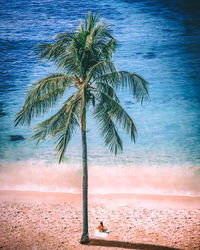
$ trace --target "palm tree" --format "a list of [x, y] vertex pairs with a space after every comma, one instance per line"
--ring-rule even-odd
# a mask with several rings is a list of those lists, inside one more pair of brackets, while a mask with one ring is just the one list
[[[58, 112], [48, 119], [34, 127], [35, 132], [31, 139], [36, 139], [38, 143], [43, 140], [48, 136], [54, 137], [57, 145], [56, 149], [59, 156], [59, 164], [63, 158], [67, 146], [76, 128], [80, 126], [82, 138], [83, 189], [83, 231], [81, 243], [86, 243], [89, 241], [88, 226], [88, 177], [87, 154], [86, 125], [87, 112], [90, 105], [92, 110], [91, 112], [99, 127], [106, 146], [116, 154], [123, 150], [123, 144], [118, 132], [119, 127], [125, 130], [134, 142], [137, 132], [133, 121], [121, 105], [115, 91], [121, 88], [130, 90], [137, 101], [142, 103], [144, 99], [148, 98], [148, 83], [140, 76], [134, 73], [125, 71], [118, 71], [112, 60], [112, 56], [118, 44], [111, 34], [112, 32], [109, 26], [104, 24], [103, 20], [99, 19], [99, 15], [89, 12], [85, 17], [85, 21], [81, 23], [76, 32], [67, 32], [59, 34], [55, 37], [54, 43], [45, 43], [39, 44], [36, 48], [36, 54], [40, 56], [40, 61], [44, 59], [47, 61], [54, 62], [61, 73], [54, 73], [40, 80], [36, 83], [32, 84], [21, 110], [16, 116], [15, 125], [22, 124], [26, 124], [30, 125], [32, 119], [43, 114], [50, 108], [55, 105], [60, 97], [64, 97], [66, 99]], [[70, 97], [67, 99], [64, 94], [70, 89], [74, 90]]]

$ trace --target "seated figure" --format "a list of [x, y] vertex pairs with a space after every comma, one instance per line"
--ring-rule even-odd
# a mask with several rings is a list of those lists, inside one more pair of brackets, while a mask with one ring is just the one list
[[99, 237], [106, 238], [109, 233], [107, 230], [107, 229], [104, 228], [103, 222], [100, 222], [100, 224], [96, 230], [95, 231], [95, 236]]
[[103, 222], [100, 222], [100, 225], [98, 227], [99, 232], [105, 232], [106, 231], [103, 225]]

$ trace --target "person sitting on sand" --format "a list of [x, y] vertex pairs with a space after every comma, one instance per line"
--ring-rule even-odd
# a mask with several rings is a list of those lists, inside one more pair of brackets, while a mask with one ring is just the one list
[[103, 222], [100, 222], [100, 224], [95, 231], [95, 236], [100, 237], [106, 238], [108, 236], [109, 232], [108, 233], [107, 229], [104, 228]]
[[104, 228], [103, 223], [104, 222], [100, 222], [100, 225], [98, 227], [99, 232], [103, 232], [108, 233], [108, 231]]

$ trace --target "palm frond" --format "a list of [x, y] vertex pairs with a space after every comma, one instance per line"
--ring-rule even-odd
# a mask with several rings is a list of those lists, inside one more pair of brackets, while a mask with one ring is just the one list
[[101, 60], [110, 59], [112, 55], [112, 52], [116, 46], [116, 41], [111, 35], [111, 30], [108, 25], [103, 24], [102, 20], [103, 19], [99, 20], [99, 15], [93, 15], [92, 12], [89, 12], [88, 16], [85, 17], [85, 28], [82, 22], [80, 25], [77, 34], [73, 41], [73, 45], [70, 49], [74, 48], [73, 54], [77, 59], [77, 66], [79, 63], [79, 68], [83, 75], [87, 73], [89, 68], [96, 64]]
[[110, 73], [111, 72], [106, 72], [105, 74], [98, 76], [92, 80], [95, 82], [102, 82], [106, 84], [110, 85], [115, 88], [119, 87], [120, 85], [120, 75], [117, 69], [116, 68]]
[[134, 123], [130, 116], [127, 113], [120, 104], [120, 103], [116, 101], [111, 97], [107, 94], [101, 91], [99, 91], [95, 93], [95, 95], [96, 99], [103, 105], [106, 107], [112, 120], [113, 121], [120, 125], [126, 132], [128, 134], [130, 134], [131, 140], [135, 140], [137, 133], [137, 131]]
[[77, 92], [71, 96], [63, 105], [61, 109], [54, 115], [50, 118], [34, 127], [35, 133], [30, 139], [35, 139], [38, 143], [42, 141], [48, 136], [52, 136], [57, 138], [56, 142], [57, 144], [56, 148], [59, 154], [59, 162], [62, 160], [64, 153], [69, 142], [76, 128], [79, 124], [80, 106], [81, 97], [79, 92]]
[[97, 63], [90, 68], [89, 68], [86, 79], [86, 82], [93, 81], [96, 79], [102, 79], [103, 75], [108, 74], [108, 73], [111, 74], [111, 73], [116, 71], [116, 69], [113, 63], [109, 60], [102, 60]]
[[91, 12], [93, 11], [88, 11], [87, 15], [86, 13], [85, 16], [85, 27], [82, 26], [82, 22], [81, 24], [78, 28], [78, 32], [82, 32], [82, 30], [84, 30], [90, 32], [96, 24], [98, 22], [100, 15], [101, 14], [97, 14], [97, 11], [95, 15]]
[[74, 33], [72, 32], [65, 32], [57, 35], [55, 38], [57, 41], [54, 43], [53, 44], [49, 43], [41, 43], [36, 46], [35, 47], [34, 49], [35, 55], [39, 55], [40, 56], [40, 60], [38, 61], [42, 61], [44, 59], [48, 60], [46, 61], [51, 61], [55, 62], [59, 64], [61, 56], [62, 56], [69, 47], [70, 46], [72, 41], [74, 38]]
[[71, 102], [70, 103], [67, 108], [66, 112], [68, 115], [67, 114], [67, 119], [63, 125], [55, 131], [55, 133], [57, 137], [57, 144], [56, 149], [59, 155], [59, 163], [62, 161], [66, 148], [69, 143], [76, 128], [79, 124], [80, 106], [80, 99], [81, 101], [80, 95], [79, 97]]
[[69, 87], [71, 82], [71, 78], [69, 75], [58, 73], [54, 74], [52, 74], [40, 80], [39, 82], [32, 84], [27, 96], [27, 97], [21, 110], [17, 115], [16, 119], [15, 120], [15, 125], [16, 127], [19, 123], [22, 125], [26, 123], [29, 124], [34, 117], [37, 117], [44, 113], [55, 104], [58, 98], [59, 97], [63, 95], [65, 91], [65, 89]]
[[104, 54], [106, 59], [108, 59], [112, 58], [112, 54], [116, 51], [117, 47], [117, 41], [115, 39], [111, 39], [107, 44], [108, 45], [104, 47], [102, 51], [103, 51], [103, 55]]
[[105, 93], [112, 98], [117, 102], [120, 102], [119, 99], [116, 94], [114, 88], [107, 83], [101, 82], [95, 82], [95, 84], [97, 91], [99, 90]]
[[106, 106], [102, 103], [98, 103], [95, 108], [94, 113], [94, 117], [98, 122], [98, 124], [100, 127], [102, 137], [104, 137], [104, 142], [106, 146], [110, 149], [110, 151], [115, 153], [115, 156], [119, 151], [122, 152], [123, 150], [123, 146], [122, 141], [117, 131], [117, 129], [112, 120], [112, 116], [110, 111], [107, 106]]
[[[98, 45], [97, 44], [100, 46], [94, 46], [94, 49], [103, 49], [101, 48], [106, 47], [111, 40], [114, 41], [116, 41], [112, 36], [111, 34], [112, 32], [109, 26], [104, 24], [103, 25], [102, 18], [98, 23], [94, 23], [94, 25], [92, 29], [87, 30], [88, 34], [88, 36], [86, 37], [90, 38], [90, 40], [94, 42], [94, 45]], [[91, 46], [84, 46], [87, 48], [91, 48]], [[89, 42], [88, 45], [90, 44]]]
[[148, 91], [149, 83], [146, 81], [139, 75], [135, 73], [124, 71], [119, 71], [118, 74], [119, 72], [121, 83], [121, 87], [126, 89], [129, 88], [132, 92], [137, 101], [140, 101], [142, 104], [143, 102], [143, 101], [148, 99], [149, 97], [149, 95]]
[[112, 71], [114, 72], [107, 72], [106, 74], [102, 75], [97, 75], [97, 78], [93, 81], [98, 81], [106, 83], [106, 84], [110, 84], [113, 88], [118, 89], [122, 89], [124, 90], [129, 89], [133, 94], [137, 101], [143, 103], [143, 101], [148, 99], [149, 97], [148, 89], [150, 84], [146, 81], [139, 75], [135, 73], [124, 71], [119, 71], [115, 68], [116, 69]]
[[91, 33], [90, 36], [91, 37], [93, 41], [92, 46], [89, 47], [96, 52], [95, 53], [95, 54], [99, 54], [100, 58], [109, 59], [113, 58], [112, 57], [113, 51], [114, 53], [117, 47], [117, 42], [113, 37], [111, 34], [112, 34], [112, 29], [111, 31], [110, 26], [104, 24], [101, 19], [101, 21], [100, 21], [96, 24]]

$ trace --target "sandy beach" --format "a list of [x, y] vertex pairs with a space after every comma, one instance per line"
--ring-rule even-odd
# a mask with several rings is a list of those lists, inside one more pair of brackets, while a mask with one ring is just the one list
[[[89, 195], [89, 232], [91, 240], [88, 245], [79, 245], [82, 229], [82, 202], [80, 194], [53, 193], [14, 191], [0, 191], [0, 249], [67, 249], [71, 250], [76, 249], [122, 249], [126, 248], [133, 249], [200, 249], [200, 198], [185, 197], [144, 195], [122, 194], [98, 195]], [[94, 232], [100, 221], [102, 221], [110, 233], [105, 240], [94, 236]]]

